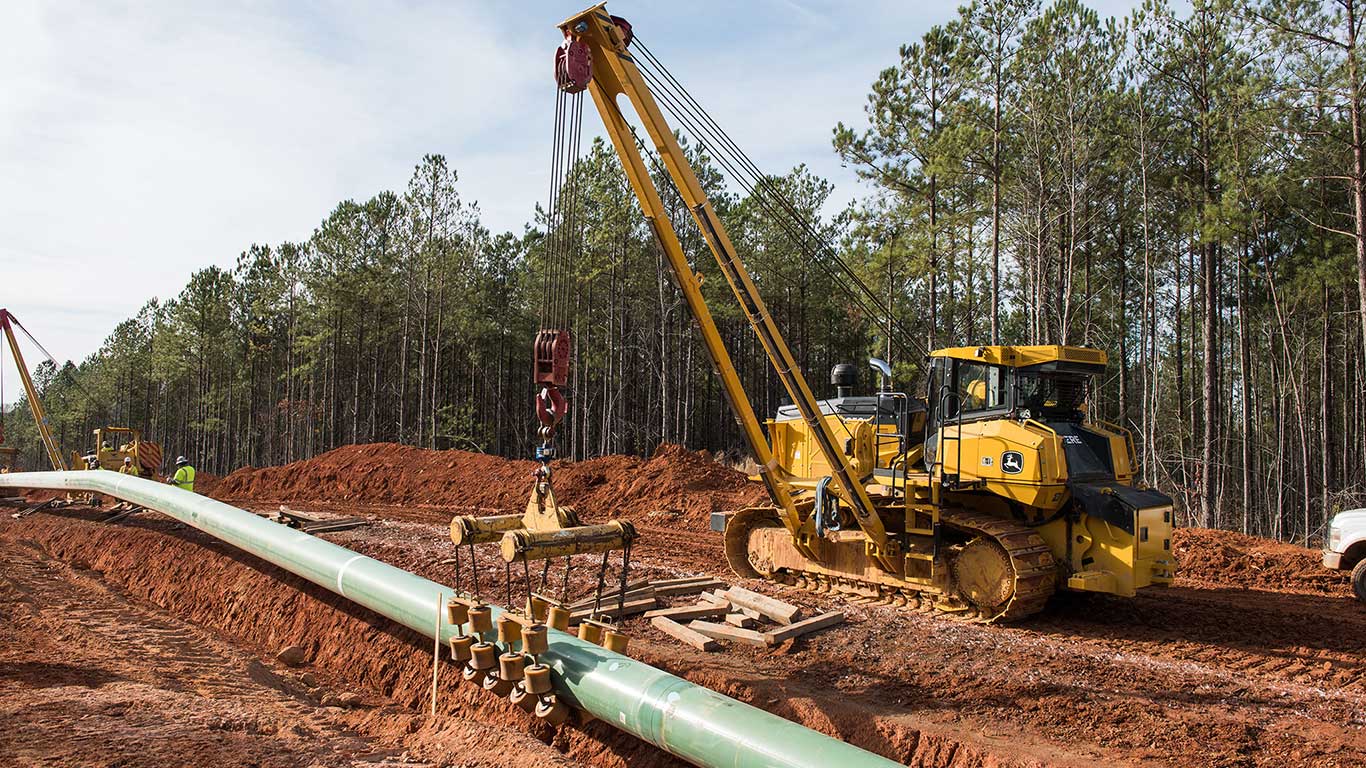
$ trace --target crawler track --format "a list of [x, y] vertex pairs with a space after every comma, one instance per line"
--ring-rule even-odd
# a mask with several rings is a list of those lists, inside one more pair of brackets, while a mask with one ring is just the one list
[[[962, 620], [988, 623], [1017, 621], [1040, 612], [1056, 589], [1057, 567], [1049, 546], [1030, 528], [985, 514], [957, 510], [946, 512], [942, 522], [969, 542], [991, 542], [999, 546], [1008, 563], [1003, 569], [1013, 581], [998, 587], [1004, 601], [983, 605], [971, 600], [952, 582], [942, 591], [925, 589], [915, 584], [887, 579], [873, 580], [835, 572], [812, 562], [810, 569], [784, 565], [773, 569], [756, 564], [749, 546], [756, 532], [768, 547], [791, 547], [773, 509], [760, 507], [739, 511], [727, 527], [725, 543], [728, 562], [740, 575], [763, 578], [818, 593], [839, 593], [856, 602], [894, 605]], [[794, 550], [787, 553], [786, 564], [796, 559]]]

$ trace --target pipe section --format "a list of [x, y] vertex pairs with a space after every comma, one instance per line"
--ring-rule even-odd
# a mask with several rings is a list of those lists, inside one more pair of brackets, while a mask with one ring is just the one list
[[[550, 630], [547, 650], [538, 660], [552, 669], [555, 690], [573, 705], [692, 764], [706, 768], [889, 768], [896, 763], [558, 630]], [[435, 630], [433, 611], [456, 594], [451, 588], [207, 497], [142, 478], [105, 471], [0, 473], [0, 487], [103, 493], [160, 512], [338, 594], [429, 638]], [[444, 648], [455, 634], [455, 628], [443, 621], [438, 639]], [[504, 609], [493, 607], [495, 618]]]

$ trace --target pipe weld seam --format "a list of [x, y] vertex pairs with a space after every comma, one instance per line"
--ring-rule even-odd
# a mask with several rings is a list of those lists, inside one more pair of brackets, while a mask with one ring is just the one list
[[348, 597], [344, 591], [343, 582], [343, 578], [348, 567], [357, 560], [364, 559], [366, 556], [358, 554], [344, 562], [338, 570], [336, 579], [337, 589], [338, 593], [344, 597]]

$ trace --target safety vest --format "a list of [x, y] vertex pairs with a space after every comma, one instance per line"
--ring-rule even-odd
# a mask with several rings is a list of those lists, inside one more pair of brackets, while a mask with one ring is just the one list
[[125, 464], [120, 467], [119, 472], [123, 474], [138, 475], [139, 473], [137, 466], [132, 464]]
[[194, 491], [195, 470], [192, 466], [186, 465], [177, 469], [172, 482], [179, 488], [192, 492]]

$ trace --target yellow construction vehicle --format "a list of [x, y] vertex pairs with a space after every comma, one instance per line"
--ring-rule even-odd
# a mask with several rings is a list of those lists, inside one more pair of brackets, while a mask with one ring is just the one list
[[[16, 448], [0, 445], [0, 474], [6, 474], [13, 471], [18, 471], [18, 465], [17, 460], [18, 452]], [[22, 499], [18, 489], [8, 488], [0, 488], [0, 504], [11, 504], [20, 503]], [[0, 418], [0, 441], [3, 441], [3, 422]]]
[[0, 308], [0, 330], [3, 334], [20, 377], [31, 413], [42, 444], [53, 470], [66, 471], [72, 467], [99, 468], [118, 471], [123, 464], [124, 458], [132, 458], [142, 477], [155, 477], [162, 463], [162, 450], [159, 444], [143, 439], [139, 430], [126, 427], [104, 427], [93, 430], [94, 444], [92, 451], [84, 454], [72, 452], [70, 465], [66, 462], [49, 426], [48, 417], [29, 372], [14, 332], [16, 327], [36, 346], [46, 353], [24, 326], [6, 309]]
[[[1014, 620], [1036, 613], [1058, 588], [1133, 596], [1135, 589], [1171, 581], [1172, 499], [1135, 483], [1133, 443], [1125, 430], [1086, 417], [1088, 382], [1106, 367], [1104, 352], [1080, 347], [968, 347], [933, 351], [926, 395], [915, 399], [892, 391], [890, 369], [878, 360], [884, 383], [876, 394], [854, 397], [849, 366], [836, 369], [837, 398], [816, 399], [660, 109], [661, 102], [676, 120], [707, 138], [710, 152], [725, 155], [729, 139], [640, 40], [629, 24], [597, 5], [559, 24], [565, 40], [555, 54], [561, 125], [569, 114], [568, 136], [578, 135], [579, 94], [589, 91], [642, 209], [694, 319], [767, 488], [772, 504], [728, 515], [723, 523], [728, 562], [739, 574], [985, 621]], [[749, 401], [701, 292], [701, 277], [689, 263], [651, 175], [647, 152], [681, 197], [792, 403], [767, 422], [768, 436]], [[629, 102], [648, 135], [651, 153], [623, 114], [621, 98]], [[737, 151], [730, 157], [743, 168], [748, 159]]]
[[142, 439], [141, 430], [127, 427], [102, 427], [92, 431], [94, 449], [86, 455], [72, 453], [73, 464], [90, 467], [92, 463], [100, 469], [118, 471], [123, 467], [125, 459], [130, 459], [139, 476], [146, 478], [156, 478], [163, 462], [163, 452], [160, 444]]

